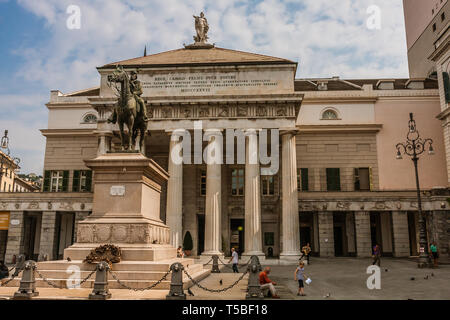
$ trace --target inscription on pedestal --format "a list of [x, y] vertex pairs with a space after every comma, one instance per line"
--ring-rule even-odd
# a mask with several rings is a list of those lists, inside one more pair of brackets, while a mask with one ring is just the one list
[[118, 186], [111, 186], [110, 191], [110, 195], [113, 196], [124, 196], [125, 194], [126, 189], [125, 186], [121, 185], [116, 185]]

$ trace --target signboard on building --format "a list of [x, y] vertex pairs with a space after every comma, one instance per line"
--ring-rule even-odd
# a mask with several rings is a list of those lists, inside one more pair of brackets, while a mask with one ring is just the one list
[[9, 226], [10, 213], [8, 212], [1, 212], [0, 210], [0, 230], [8, 230]]

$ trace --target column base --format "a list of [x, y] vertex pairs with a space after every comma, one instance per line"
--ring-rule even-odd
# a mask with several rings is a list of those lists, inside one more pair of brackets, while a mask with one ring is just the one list
[[241, 259], [245, 261], [246, 261], [252, 257], [250, 256], [258, 256], [259, 261], [262, 262], [266, 260], [266, 258], [265, 254], [261, 251], [256, 251], [254, 252], [245, 252], [241, 254]]
[[281, 253], [279, 259], [280, 264], [298, 264], [299, 260], [301, 255], [300, 254], [296, 252], [291, 252], [293, 253]]

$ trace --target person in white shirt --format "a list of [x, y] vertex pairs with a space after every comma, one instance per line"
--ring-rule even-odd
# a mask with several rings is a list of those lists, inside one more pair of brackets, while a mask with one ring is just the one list
[[238, 266], [238, 261], [239, 257], [237, 252], [236, 251], [234, 247], [231, 248], [232, 255], [229, 261], [229, 263], [232, 262], [233, 266], [232, 265], [233, 273], [239, 273]]

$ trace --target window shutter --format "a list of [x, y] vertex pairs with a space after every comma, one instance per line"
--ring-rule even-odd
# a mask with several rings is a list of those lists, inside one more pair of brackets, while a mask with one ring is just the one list
[[308, 168], [302, 168], [301, 171], [301, 187], [302, 191], [308, 191], [309, 189], [308, 171]]
[[86, 190], [87, 192], [91, 192], [92, 186], [92, 171], [90, 170], [86, 172]]
[[74, 170], [72, 186], [72, 192], [77, 192], [81, 190], [79, 190], [80, 184], [80, 171], [78, 170]]
[[373, 191], [374, 189], [373, 182], [372, 171], [372, 167], [369, 167], [369, 187], [370, 189], [368, 190]]
[[359, 169], [358, 168], [354, 168], [354, 189], [356, 190], [360, 190], [359, 172]]
[[450, 102], [450, 83], [449, 74], [447, 72], [443, 72], [443, 78], [444, 88], [446, 104]]
[[51, 173], [52, 172], [47, 170], [45, 171], [44, 172], [44, 177], [43, 188], [43, 192], [49, 192], [50, 190]]
[[64, 170], [66, 171], [63, 171], [63, 179], [62, 188], [62, 192], [67, 192], [68, 190], [69, 175], [69, 171], [68, 170]]

